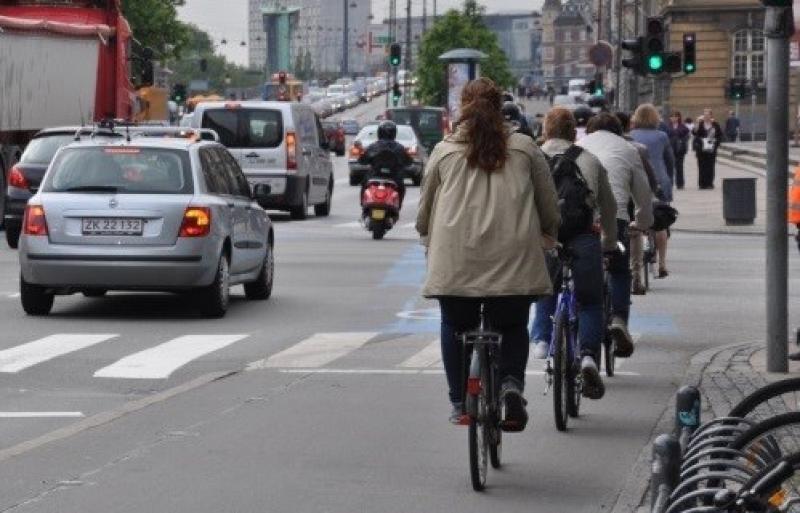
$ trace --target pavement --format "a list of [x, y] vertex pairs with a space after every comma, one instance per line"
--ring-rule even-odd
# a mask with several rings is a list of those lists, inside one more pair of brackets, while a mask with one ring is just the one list
[[[504, 438], [504, 468], [489, 473], [487, 492], [476, 495], [469, 484], [466, 430], [447, 423], [449, 408], [439, 350], [437, 305], [419, 296], [426, 263], [413, 228], [419, 188], [410, 187], [399, 225], [378, 242], [358, 225], [358, 190], [347, 185], [346, 159], [334, 158], [336, 184], [331, 217], [295, 222], [282, 213], [270, 213], [276, 225], [276, 283], [273, 297], [267, 302], [248, 302], [239, 289], [225, 319], [203, 320], [181, 297], [159, 294], [110, 294], [108, 298], [58, 297], [51, 317], [27, 318], [19, 308], [17, 253], [1, 245], [0, 252], [0, 512], [238, 512], [423, 513], [434, 511], [537, 513], [635, 511], [643, 499], [649, 465], [649, 443], [668, 417], [676, 388], [696, 375], [731, 375], [730, 360], [758, 369], [758, 353], [724, 353], [731, 344], [757, 344], [763, 337], [764, 272], [763, 236], [719, 233], [719, 225], [703, 226], [703, 208], [711, 215], [711, 193], [692, 191], [693, 170], [688, 172], [689, 189], [677, 192], [682, 217], [670, 243], [670, 278], [654, 281], [651, 293], [636, 298], [630, 323], [637, 347], [632, 359], [620, 361], [616, 378], [606, 380], [607, 397], [600, 401], [584, 401], [567, 434], [555, 431], [551, 395], [546, 395], [542, 362], [530, 361], [526, 391], [531, 421], [525, 432]], [[384, 108], [381, 99], [347, 114], [362, 121], [372, 119]], [[99, 371], [134, 361], [126, 377]], [[800, 276], [800, 258], [793, 254], [791, 276]], [[717, 364], [697, 364], [704, 354], [717, 355]], [[800, 310], [792, 310], [792, 325], [800, 325]], [[792, 287], [791, 301], [797, 305], [800, 288]], [[216, 345], [198, 350], [211, 334]]]

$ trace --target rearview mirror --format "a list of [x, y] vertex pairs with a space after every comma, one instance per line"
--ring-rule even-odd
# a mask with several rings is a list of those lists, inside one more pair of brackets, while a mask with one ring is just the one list
[[253, 191], [253, 199], [258, 200], [266, 200], [271, 193], [271, 185], [263, 183], [259, 183], [254, 186]]

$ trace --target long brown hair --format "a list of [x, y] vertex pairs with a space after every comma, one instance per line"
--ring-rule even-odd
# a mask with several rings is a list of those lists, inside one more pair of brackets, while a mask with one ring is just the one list
[[467, 146], [467, 164], [473, 168], [477, 167], [487, 172], [492, 172], [503, 167], [507, 158], [507, 136], [504, 124], [504, 118], [501, 111], [502, 103], [501, 91], [490, 79], [483, 77], [467, 83], [462, 91], [461, 102], [461, 114], [459, 122], [465, 131]]

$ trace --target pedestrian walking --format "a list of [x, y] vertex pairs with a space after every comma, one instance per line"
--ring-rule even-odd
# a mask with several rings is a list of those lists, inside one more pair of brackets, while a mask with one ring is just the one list
[[693, 130], [694, 139], [692, 145], [697, 157], [698, 167], [698, 185], [701, 190], [714, 189], [715, 167], [718, 147], [719, 147], [723, 133], [719, 124], [713, 117], [713, 113], [711, 109], [705, 109], [703, 116], [699, 117]]
[[463, 392], [464, 349], [456, 334], [478, 329], [482, 304], [489, 325], [503, 336], [499, 369], [504, 416], [501, 422], [503, 429], [521, 431], [527, 422], [523, 392], [530, 346], [527, 328], [531, 303], [539, 296], [553, 294], [542, 248], [554, 247], [560, 224], [558, 198], [546, 159], [531, 138], [511, 131], [504, 123], [501, 92], [490, 79], [480, 77], [464, 86], [461, 98], [461, 115], [457, 129], [434, 148], [426, 168], [416, 225], [427, 251], [427, 274], [422, 295], [439, 300], [441, 314], [441, 347], [452, 406], [450, 421], [457, 424], [463, 412]]
[[725, 124], [725, 140], [728, 142], [737, 142], [741, 124], [741, 123], [735, 112], [731, 110], [728, 114]]
[[[674, 167], [674, 155], [668, 135], [658, 129], [661, 120], [657, 110], [652, 104], [643, 104], [637, 108], [632, 119], [632, 124], [634, 128], [631, 132], [631, 137], [637, 142], [647, 147], [650, 162], [656, 174], [657, 179], [660, 185], [660, 193], [657, 199], [661, 203], [669, 204], [672, 200], [672, 178]], [[658, 278], [664, 278], [668, 276], [667, 261], [668, 230], [655, 231], [655, 239], [658, 256]]]
[[688, 152], [690, 137], [691, 139], [691, 130], [684, 124], [680, 111], [673, 111], [667, 124], [667, 132], [673, 151], [675, 159], [675, 166], [674, 183], [678, 190], [683, 189], [685, 185], [684, 166], [685, 158]]

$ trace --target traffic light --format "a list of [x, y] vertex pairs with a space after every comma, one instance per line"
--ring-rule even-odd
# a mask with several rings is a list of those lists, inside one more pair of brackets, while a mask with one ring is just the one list
[[678, 52], [668, 52], [664, 54], [664, 69], [666, 73], [680, 73], [682, 69], [682, 55]]
[[604, 96], [605, 92], [604, 91], [604, 87], [602, 79], [594, 79], [589, 82], [588, 87], [588, 92], [590, 95], [599, 97]]
[[683, 35], [683, 69], [684, 73], [689, 74], [695, 73], [697, 69], [696, 56], [696, 33], [687, 33]]
[[172, 88], [171, 100], [179, 104], [185, 102], [187, 93], [185, 84], [180, 83], [175, 83]]
[[400, 84], [396, 81], [393, 86], [392, 95], [393, 101], [396, 106], [402, 95]]
[[389, 61], [391, 66], [400, 66], [401, 62], [401, 57], [402, 49], [400, 43], [392, 43], [390, 47], [390, 57]]
[[646, 28], [646, 34], [644, 40], [645, 63], [647, 73], [654, 74], [659, 74], [665, 72], [666, 60], [665, 52], [666, 48], [666, 40], [665, 23], [663, 17], [651, 17], [647, 19]]
[[728, 98], [735, 100], [741, 100], [747, 95], [748, 89], [747, 81], [742, 79], [730, 79], [728, 86]]
[[623, 40], [621, 44], [622, 49], [631, 53], [631, 57], [622, 60], [622, 66], [631, 69], [635, 75], [644, 75], [644, 56], [643, 52], [644, 46], [644, 38], [640, 36], [635, 39]]

